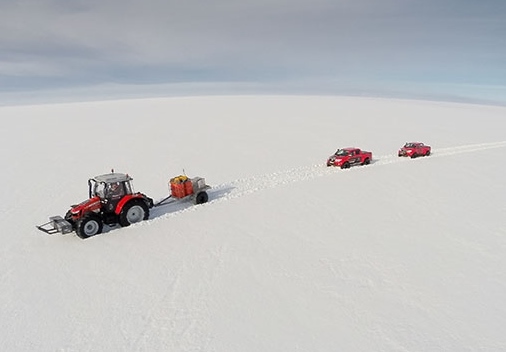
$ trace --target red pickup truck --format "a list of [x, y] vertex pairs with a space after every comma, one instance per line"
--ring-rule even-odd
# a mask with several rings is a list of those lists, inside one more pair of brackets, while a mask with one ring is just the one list
[[415, 158], [419, 156], [429, 156], [431, 152], [431, 147], [427, 145], [424, 145], [424, 143], [416, 142], [407, 142], [404, 146], [399, 149], [398, 154], [399, 157], [408, 157]]
[[358, 148], [342, 148], [344, 149], [339, 149], [332, 155], [327, 159], [327, 166], [338, 166], [344, 169], [348, 168], [354, 165], [367, 165], [371, 163], [372, 157], [372, 153], [367, 151], [363, 151]]

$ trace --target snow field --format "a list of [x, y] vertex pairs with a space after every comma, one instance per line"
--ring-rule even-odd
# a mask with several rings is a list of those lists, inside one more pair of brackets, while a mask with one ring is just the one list
[[[505, 323], [505, 283], [506, 187], [504, 182], [505, 108], [472, 105], [337, 97], [196, 97], [0, 108], [0, 113], [9, 123], [1, 126], [4, 199], [0, 209], [3, 242], [0, 251], [0, 346], [2, 350], [249, 351], [475, 351], [499, 351], [506, 348], [501, 328]], [[70, 204], [87, 198], [87, 178], [112, 169], [133, 175], [136, 189], [158, 200], [168, 194], [167, 180], [185, 170], [189, 176], [203, 176], [211, 186], [209, 203], [198, 206], [180, 203], [154, 209], [150, 220], [85, 240], [69, 235], [48, 236], [34, 229], [51, 215], [64, 214]], [[344, 170], [324, 166], [327, 156], [344, 146], [356, 146], [373, 152], [373, 164]], [[432, 156], [412, 160], [395, 156], [398, 148], [409, 140], [419, 140], [433, 146]]]

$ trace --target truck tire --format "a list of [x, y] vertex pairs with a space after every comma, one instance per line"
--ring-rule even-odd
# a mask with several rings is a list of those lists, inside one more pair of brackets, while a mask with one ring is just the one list
[[370, 163], [370, 159], [368, 158], [366, 158], [362, 164], [363, 165], [369, 165]]
[[428, 149], [425, 154], [425, 156], [430, 156], [431, 153]]
[[85, 239], [98, 234], [102, 233], [103, 227], [103, 223], [101, 218], [99, 215], [92, 213], [85, 216], [78, 221], [76, 225], [76, 233], [79, 238]]
[[195, 198], [195, 204], [202, 204], [207, 202], [208, 200], [208, 196], [207, 192], [203, 191], [202, 191], [198, 193]]
[[411, 156], [412, 159], [416, 158], [418, 155], [415, 153], [414, 152]]
[[349, 162], [345, 162], [341, 167], [341, 169], [346, 169], [350, 168], [350, 166]]
[[149, 219], [149, 208], [143, 200], [135, 199], [130, 201], [125, 205], [123, 207], [119, 215], [119, 222], [121, 226], [125, 227], [138, 222]]

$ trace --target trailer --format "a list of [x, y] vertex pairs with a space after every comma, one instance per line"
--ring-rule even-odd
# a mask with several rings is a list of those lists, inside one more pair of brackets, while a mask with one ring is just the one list
[[198, 204], [206, 203], [208, 200], [208, 195], [207, 190], [211, 188], [210, 186], [205, 183], [205, 179], [201, 177], [189, 178], [185, 175], [181, 175], [170, 179], [169, 184], [170, 193], [169, 196], [152, 205], [155, 207], [186, 199]]

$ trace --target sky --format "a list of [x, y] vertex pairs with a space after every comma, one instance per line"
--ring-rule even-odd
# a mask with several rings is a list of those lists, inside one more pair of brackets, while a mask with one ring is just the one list
[[62, 94], [70, 89], [76, 92], [139, 91], [181, 92], [185, 94], [217, 90], [232, 93], [236, 90], [312, 93], [386, 93], [430, 95], [473, 95], [478, 99], [500, 100], [506, 93], [506, 2], [499, 0], [247, 0], [238, 1], [224, 0], [199, 1], [149, 0], [144, 1], [112, 0], [97, 1], [93, 0], [21, 0], [0, 2], [0, 99], [13, 94], [59, 90]]

